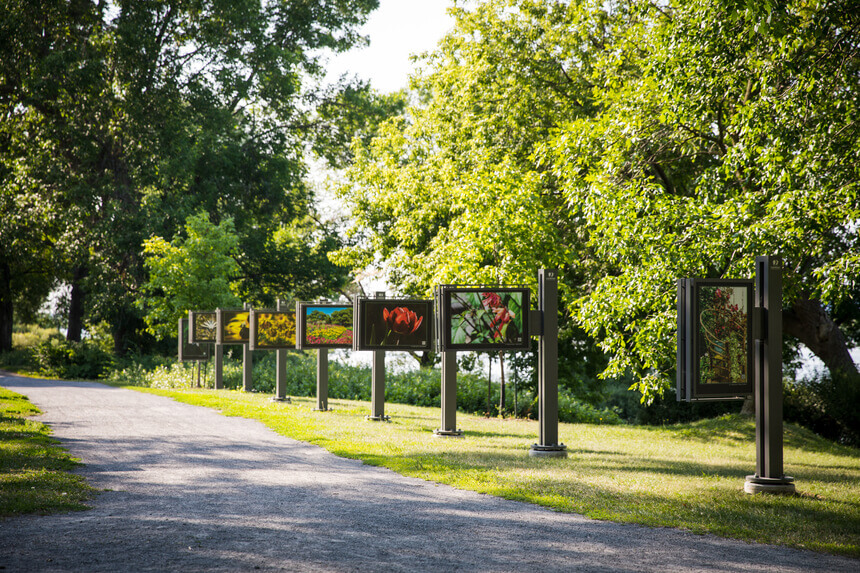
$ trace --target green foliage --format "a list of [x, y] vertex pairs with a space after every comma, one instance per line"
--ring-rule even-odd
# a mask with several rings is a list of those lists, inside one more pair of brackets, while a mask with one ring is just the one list
[[234, 294], [230, 279], [239, 275], [240, 269], [235, 257], [239, 243], [232, 220], [228, 218], [218, 224], [211, 223], [207, 214], [201, 213], [188, 218], [185, 226], [186, 237], [177, 236], [169, 243], [160, 237], [152, 237], [144, 243], [144, 252], [150, 279], [142, 288], [145, 297], [140, 300], [140, 305], [146, 307], [148, 330], [154, 335], [165, 338], [176, 334], [178, 319], [186, 317], [189, 310], [213, 310], [217, 308], [233, 308], [241, 306], [241, 300]]
[[824, 437], [838, 442], [856, 447], [860, 446], [860, 412], [857, 407], [860, 402], [860, 388], [845, 376], [820, 375], [814, 378], [797, 382], [785, 382], [784, 387], [784, 419], [804, 426]]
[[113, 356], [95, 341], [89, 339], [79, 342], [70, 341], [60, 338], [51, 338], [35, 348], [34, 358], [35, 364], [41, 374], [49, 377], [70, 380], [94, 380], [102, 378], [111, 371], [113, 363]]
[[575, 335], [570, 320], [608, 355], [604, 378], [630, 377], [647, 402], [662, 394], [674, 378], [675, 336], [675, 279], [683, 277], [750, 278], [757, 255], [781, 255], [785, 263], [785, 328], [834, 369], [857, 375], [839, 326], [847, 320], [832, 310], [854, 295], [860, 270], [860, 192], [860, 63], [855, 53], [859, 41], [856, 11], [839, 2], [738, 3], [733, 0], [676, 0], [658, 5], [648, 0], [562, 2], [550, 0], [493, 0], [455, 9], [456, 26], [426, 61], [425, 75], [415, 82], [427, 103], [407, 109], [408, 119], [385, 123], [370, 144], [357, 147], [341, 196], [354, 212], [353, 242], [331, 256], [357, 269], [373, 265], [391, 268], [391, 280], [406, 293], [426, 294], [438, 283], [534, 283], [535, 269], [559, 267], [564, 332]]
[[[241, 249], [240, 293], [249, 303], [293, 292], [328, 293], [343, 282], [343, 274], [324, 255], [336, 242], [334, 235], [313, 221], [310, 192], [302, 180], [306, 173], [305, 151], [337, 144], [314, 141], [342, 124], [344, 135], [359, 129], [361, 111], [346, 119], [360, 101], [342, 94], [348, 85], [320, 86], [324, 71], [320, 64], [327, 51], [342, 51], [363, 40], [356, 32], [379, 0], [341, 0], [323, 3], [289, 2], [163, 2], [31, 2], [15, 0], [5, 4], [0, 20], [0, 86], [0, 212], [15, 214], [0, 221], [0, 349], [8, 349], [7, 333], [12, 321], [9, 303], [32, 309], [56, 283], [72, 284], [76, 295], [71, 314], [77, 324], [109, 321], [118, 350], [126, 350], [143, 325], [136, 301], [147, 278], [142, 244], [151, 236], [174, 237], [189, 217], [206, 211], [215, 223], [234, 216]], [[327, 113], [320, 121], [314, 109], [331, 100], [341, 113]], [[295, 232], [299, 240], [285, 240], [284, 235]], [[388, 113], [382, 104], [373, 113]]]
[[50, 428], [26, 417], [40, 414], [39, 410], [23, 396], [0, 387], [0, 517], [8, 517], [34, 513], [45, 514], [57, 512], [88, 509], [85, 503], [96, 493], [86, 482], [82, 476], [69, 473], [80, 464], [50, 438]]
[[[578, 321], [612, 357], [606, 375], [636, 374], [638, 390], [651, 399], [671, 383], [674, 364], [674, 279], [685, 276], [751, 278], [755, 255], [781, 254], [785, 261], [786, 307], [802, 301], [837, 302], [851, 291], [858, 269], [858, 161], [858, 86], [857, 59], [844, 56], [856, 43], [856, 18], [830, 2], [795, 2], [738, 6], [731, 1], [714, 0], [706, 2], [672, 2], [660, 10], [646, 2], [628, 2], [614, 16], [618, 27], [608, 29], [597, 67], [591, 74], [598, 114], [564, 123], [541, 158], [552, 165], [570, 205], [577, 206], [590, 232], [589, 249], [614, 271], [590, 278], [590, 293], [569, 305]], [[796, 333], [805, 342], [818, 325], [804, 324]]]

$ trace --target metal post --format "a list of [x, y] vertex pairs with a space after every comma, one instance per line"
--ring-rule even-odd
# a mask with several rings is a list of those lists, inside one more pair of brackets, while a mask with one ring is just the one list
[[216, 343], [214, 346], [214, 390], [223, 389], [223, 344]]
[[317, 402], [315, 411], [328, 411], [327, 401], [328, 399], [328, 349], [317, 349]]
[[439, 429], [434, 430], [434, 435], [440, 437], [463, 437], [463, 430], [457, 429], [456, 422], [457, 381], [456, 376], [457, 372], [456, 351], [447, 351], [442, 353], [441, 386], [441, 425]]
[[558, 442], [558, 275], [556, 269], [541, 269], [538, 274], [539, 292], [539, 306], [542, 316], [542, 334], [540, 338], [538, 367], [539, 371], [539, 444], [533, 444], [529, 451], [529, 456], [554, 457], [567, 457], [567, 446]]
[[[367, 420], [376, 421], [388, 421], [391, 417], [384, 415], [385, 391], [385, 351], [373, 351], [372, 366], [371, 407], [371, 415], [365, 417]], [[385, 298], [385, 292], [375, 292], [375, 298], [380, 299]]]
[[[252, 373], [253, 361], [252, 355], [248, 343], [243, 343], [243, 373], [242, 377], [243, 385], [243, 390], [250, 393], [253, 389]], [[250, 305], [247, 303], [244, 304], [244, 310], [250, 310]]]
[[761, 338], [755, 341], [754, 358], [754, 383], [756, 414], [756, 474], [747, 476], [744, 490], [748, 493], [793, 493], [795, 489], [794, 478], [784, 475], [783, 460], [782, 332], [782, 262], [780, 257], [763, 256], [756, 259], [756, 283], [755, 304], [762, 316]]
[[[273, 401], [283, 401], [291, 404], [291, 399], [286, 394], [286, 367], [287, 349], [278, 349], [276, 352], [276, 391]], [[277, 299], [276, 308], [279, 312], [285, 310], [282, 299]]]

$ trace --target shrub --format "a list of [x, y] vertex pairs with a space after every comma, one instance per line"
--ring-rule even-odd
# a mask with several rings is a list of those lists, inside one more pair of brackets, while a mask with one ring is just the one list
[[846, 445], [860, 446], [860, 386], [855, 379], [845, 376], [832, 376], [828, 374], [823, 374], [816, 377], [795, 382], [784, 379], [784, 392], [783, 409], [785, 421], [798, 423], [824, 437]]
[[112, 356], [96, 343], [88, 340], [77, 342], [70, 341], [60, 338], [52, 338], [36, 346], [34, 357], [36, 365], [43, 375], [65, 379], [77, 379], [94, 380], [102, 377], [109, 373], [112, 365]]

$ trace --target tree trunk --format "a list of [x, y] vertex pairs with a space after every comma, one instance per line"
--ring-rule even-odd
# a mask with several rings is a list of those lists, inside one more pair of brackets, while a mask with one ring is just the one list
[[804, 298], [796, 300], [792, 306], [783, 310], [783, 323], [785, 332], [796, 338], [824, 362], [832, 376], [839, 372], [856, 379], [860, 379], [860, 374], [850, 355], [846, 339], [837, 324], [833, 322], [820, 301]]
[[8, 262], [3, 262], [0, 266], [0, 352], [8, 351], [12, 349], [12, 339], [14, 311], [11, 282], [11, 270]]
[[87, 269], [83, 266], [79, 266], [74, 269], [71, 285], [70, 302], [66, 340], [71, 341], [80, 342], [83, 328], [84, 306], [85, 292], [82, 285], [83, 280], [87, 274]]

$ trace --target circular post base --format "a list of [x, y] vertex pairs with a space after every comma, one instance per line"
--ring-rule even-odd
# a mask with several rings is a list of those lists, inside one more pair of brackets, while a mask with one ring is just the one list
[[289, 397], [282, 398], [278, 397], [274, 397], [270, 399], [272, 400], [270, 401], [277, 402], [291, 403], [291, 398]]
[[434, 429], [432, 434], [436, 437], [457, 437], [462, 438], [464, 437], [464, 433], [462, 429], [452, 430]]
[[313, 411], [318, 412], [324, 412], [331, 411], [331, 409], [330, 409], [326, 407], [322, 408], [313, 408], [312, 412]]
[[386, 415], [379, 416], [375, 416], [367, 415], [369, 416], [365, 416], [365, 420], [370, 421], [389, 421], [391, 420], [390, 416]]
[[755, 475], [748, 475], [746, 479], [744, 486], [745, 493], [752, 494], [760, 493], [779, 494], [795, 494], [796, 490], [793, 477], [785, 476], [782, 478], [762, 478]]
[[563, 444], [555, 445], [543, 445], [533, 444], [529, 450], [529, 457], [539, 457], [562, 458], [567, 458], [567, 446]]

